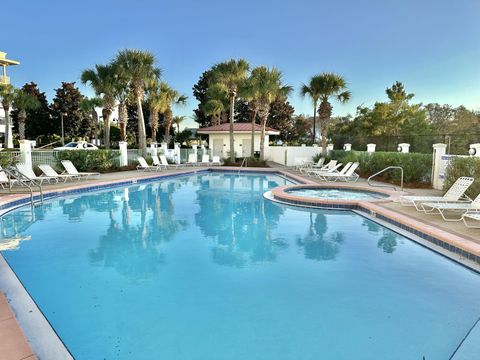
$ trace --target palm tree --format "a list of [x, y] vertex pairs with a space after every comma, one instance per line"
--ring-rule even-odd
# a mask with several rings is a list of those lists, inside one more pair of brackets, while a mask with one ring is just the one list
[[98, 126], [99, 122], [98, 113], [97, 114], [96, 109], [97, 107], [101, 107], [103, 106], [103, 102], [102, 98], [98, 97], [94, 97], [90, 98], [86, 98], [82, 101], [80, 105], [81, 109], [87, 113], [90, 113], [93, 125], [93, 137], [96, 141], [98, 138]]
[[187, 98], [185, 95], [182, 95], [177, 91], [172, 88], [166, 83], [162, 82], [160, 87], [162, 95], [163, 101], [163, 107], [160, 112], [164, 115], [164, 141], [168, 144], [170, 140], [170, 130], [174, 120], [172, 108], [173, 105], [182, 105], [186, 104]]
[[27, 114], [26, 113], [27, 110], [34, 110], [40, 108], [40, 103], [38, 99], [34, 95], [27, 93], [20, 89], [15, 91], [15, 95], [13, 101], [13, 105], [18, 111], [18, 122], [19, 140], [25, 140], [25, 123]]
[[308, 85], [304, 84], [301, 87], [301, 91], [300, 91], [302, 98], [308, 95], [311, 99], [313, 104], [313, 131], [312, 135], [313, 143], [316, 144], [316, 118], [317, 108], [320, 97], [319, 87], [319, 83], [320, 75], [316, 75], [311, 78]]
[[208, 100], [204, 105], [202, 109], [206, 115], [211, 116], [211, 125], [218, 125], [222, 123], [222, 119], [225, 115], [225, 112], [228, 108], [229, 101], [229, 97], [228, 90], [223, 86], [219, 84], [212, 84], [207, 89], [206, 93]]
[[112, 66], [114, 66], [114, 91], [115, 97], [118, 102], [118, 120], [120, 131], [120, 141], [126, 141], [126, 134], [128, 118], [127, 103], [128, 100], [131, 95], [128, 82], [128, 78], [121, 67], [116, 63], [112, 61]]
[[247, 79], [241, 92], [243, 97], [248, 103], [248, 107], [250, 112], [251, 122], [251, 151], [250, 153], [252, 157], [254, 156], [255, 142], [255, 128], [256, 120], [258, 112], [258, 88], [254, 78], [252, 75]]
[[233, 131], [234, 115], [234, 106], [238, 88], [246, 78], [249, 69], [249, 65], [247, 61], [243, 59], [236, 60], [232, 59], [226, 62], [220, 63], [214, 66], [213, 75], [214, 82], [224, 87], [229, 94], [230, 103], [229, 108], [230, 134], [230, 161], [235, 162], [234, 137]]
[[332, 98], [341, 103], [345, 103], [350, 100], [351, 94], [349, 90], [348, 92], [346, 81], [339, 75], [332, 73], [322, 73], [316, 77], [315, 84], [318, 91], [320, 102], [318, 110], [322, 141], [322, 150], [323, 156], [326, 156], [327, 150], [328, 132], [331, 120], [332, 110], [333, 108], [330, 102]]
[[277, 68], [269, 68], [265, 66], [261, 66], [253, 69], [251, 75], [252, 86], [255, 90], [255, 96], [256, 106], [258, 110], [258, 115], [260, 119], [261, 127], [260, 150], [260, 160], [265, 161], [265, 132], [266, 124], [270, 111], [270, 104], [275, 100], [281, 98], [285, 98], [293, 89], [289, 86], [282, 85], [282, 74]]
[[10, 129], [10, 116], [9, 114], [10, 106], [14, 99], [15, 95], [15, 88], [10, 84], [0, 84], [0, 96], [2, 104], [3, 109], [5, 114], [5, 128], [4, 147], [7, 148], [9, 147], [10, 138], [12, 135]]
[[119, 52], [114, 62], [121, 68], [121, 72], [127, 81], [129, 86], [131, 89], [137, 105], [138, 129], [138, 136], [139, 146], [143, 154], [146, 155], [146, 135], [144, 118], [142, 104], [144, 97], [145, 90], [153, 81], [157, 81], [161, 74], [161, 70], [155, 67], [155, 57], [151, 52], [126, 49]]
[[177, 128], [177, 133], [180, 133], [180, 125], [186, 118], [186, 116], [174, 116], [173, 121], [176, 124]]
[[96, 64], [94, 69], [88, 69], [83, 71], [81, 75], [81, 82], [84, 84], [90, 83], [97, 96], [102, 96], [103, 107], [102, 114], [104, 125], [104, 142], [105, 148], [110, 149], [110, 117], [115, 107], [115, 79], [116, 69], [112, 64], [104, 65], [100, 65]]

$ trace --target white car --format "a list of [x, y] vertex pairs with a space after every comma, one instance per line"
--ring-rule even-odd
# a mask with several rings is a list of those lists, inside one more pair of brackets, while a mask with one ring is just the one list
[[91, 143], [90, 143], [83, 141], [78, 141], [76, 142], [72, 142], [68, 143], [61, 147], [57, 147], [53, 149], [59, 151], [66, 150], [94, 150], [98, 149], [98, 147]]

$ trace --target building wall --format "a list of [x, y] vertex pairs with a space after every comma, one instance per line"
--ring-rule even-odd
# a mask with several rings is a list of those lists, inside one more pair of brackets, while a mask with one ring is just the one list
[[[216, 141], [222, 142], [222, 154], [220, 155], [224, 158], [228, 157], [228, 153], [230, 149], [230, 138], [228, 133], [224, 134], [209, 134], [209, 139], [208, 143], [209, 149], [213, 150], [213, 155], [218, 155], [215, 152], [215, 147], [214, 145]], [[244, 155], [243, 144], [244, 146], [244, 140], [249, 141], [251, 140], [251, 133], [238, 133], [234, 135], [234, 146], [236, 157], [243, 157]], [[260, 134], [255, 134], [254, 143], [254, 148], [255, 152], [260, 151]], [[269, 135], [265, 135], [266, 145], [266, 154], [268, 150]], [[246, 154], [249, 155], [250, 153], [250, 149], [246, 149]]]

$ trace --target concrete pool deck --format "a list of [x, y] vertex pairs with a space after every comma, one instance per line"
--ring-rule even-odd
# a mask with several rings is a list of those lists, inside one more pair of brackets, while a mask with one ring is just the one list
[[[444, 222], [440, 216], [423, 214], [410, 207], [404, 207], [394, 201], [394, 195], [401, 194], [392, 190], [384, 190], [393, 195], [388, 201], [362, 202], [363, 206], [369, 211], [369, 215], [391, 218], [412, 229], [417, 229], [480, 258], [480, 230], [466, 228], [461, 222], [453, 223]], [[74, 191], [91, 190], [100, 190], [102, 186], [123, 185], [127, 186], [141, 180], [153, 180], [166, 176], [186, 174], [207, 169], [206, 167], [187, 167], [187, 168], [163, 170], [158, 172], [128, 171], [102, 174], [97, 178], [42, 186], [45, 196], [51, 195], [60, 196], [70, 194]], [[5, 298], [0, 291], [0, 346], [0, 360], [36, 359], [27, 340], [15, 319], [14, 312], [9, 305], [8, 292]], [[275, 165], [269, 168], [242, 168], [242, 171], [253, 172], [267, 172], [278, 173], [304, 184], [320, 184], [330, 186], [345, 186], [345, 183], [331, 182], [323, 182], [318, 179], [307, 177], [293, 170]], [[10, 194], [3, 190], [0, 194], [0, 207], [6, 208], [10, 203], [29, 198], [29, 194]], [[427, 195], [440, 195], [442, 192], [429, 189], [405, 189], [409, 193]], [[355, 183], [348, 183], [348, 187], [361, 189], [380, 190], [380, 188], [369, 187], [364, 178]], [[233, 171], [237, 172], [240, 168], [222, 167], [210, 167], [210, 169], [217, 170]], [[460, 262], [466, 257], [458, 253], [452, 253], [450, 257]], [[8, 337], [9, 341], [3, 341], [4, 332]]]

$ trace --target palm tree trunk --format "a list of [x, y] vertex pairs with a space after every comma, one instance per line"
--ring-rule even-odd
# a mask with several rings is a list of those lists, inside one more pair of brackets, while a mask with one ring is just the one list
[[110, 149], [110, 118], [111, 112], [108, 110], [104, 108], [102, 111], [103, 118], [104, 124], [104, 145], [106, 149]]
[[9, 112], [10, 104], [7, 102], [3, 102], [2, 105], [5, 115], [5, 134], [4, 139], [5, 143], [4, 144], [4, 148], [8, 148], [9, 146], [9, 142], [11, 134], [10, 131], [10, 119]]
[[312, 137], [313, 143], [314, 145], [316, 141], [316, 118], [317, 108], [316, 110], [317, 105], [315, 101], [314, 105], [314, 109], [313, 126], [313, 133]]
[[255, 130], [256, 116], [257, 112], [256, 110], [252, 110], [251, 114], [252, 118], [252, 122], [251, 137], [251, 152], [250, 156], [253, 157], [254, 157], [254, 151], [255, 145], [254, 147], [255, 141]]
[[142, 100], [140, 96], [136, 97], [137, 104], [137, 108], [138, 128], [138, 140], [139, 148], [144, 156], [146, 156], [146, 135], [144, 119], [143, 112], [142, 104]]
[[233, 92], [230, 96], [230, 130], [229, 128], [230, 136], [230, 160], [232, 163], [235, 162], [235, 158], [234, 139], [234, 111], [235, 95]]
[[265, 159], [265, 130], [266, 124], [268, 117], [268, 113], [267, 116], [263, 116], [261, 120], [261, 125], [260, 152], [260, 161], [264, 161]]
[[93, 107], [91, 111], [91, 114], [93, 122], [93, 138], [95, 139], [95, 143], [97, 146], [98, 132], [98, 115], [94, 107]]
[[25, 110], [20, 110], [18, 116], [19, 139], [21, 140], [25, 140], [25, 128], [26, 114]]
[[118, 109], [119, 111], [119, 117], [120, 137], [121, 141], [126, 141], [126, 126], [128, 119], [128, 114], [126, 105], [124, 101], [120, 102]]

